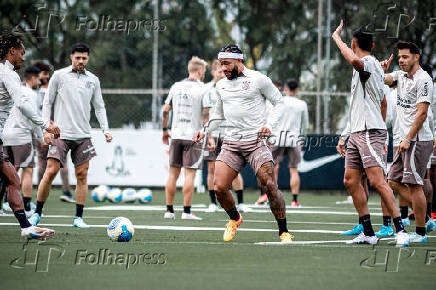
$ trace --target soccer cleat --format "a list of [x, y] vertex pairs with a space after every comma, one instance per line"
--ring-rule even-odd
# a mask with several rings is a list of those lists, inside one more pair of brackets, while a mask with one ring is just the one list
[[186, 220], [201, 220], [203, 219], [191, 213], [187, 213], [183, 212], [181, 218], [181, 219]]
[[346, 242], [348, 244], [367, 244], [374, 245], [378, 243], [378, 238], [375, 236], [366, 236], [363, 232], [353, 239]]
[[36, 226], [40, 221], [41, 216], [37, 213], [33, 213], [30, 217], [31, 218], [28, 218], [29, 223], [33, 226]]
[[28, 239], [32, 239], [45, 240], [52, 237], [54, 235], [55, 231], [47, 228], [41, 228], [34, 226], [29, 226], [31, 227], [23, 228], [21, 230], [21, 236]]
[[242, 203], [237, 206], [237, 210], [241, 212], [248, 212], [252, 211], [251, 208], [246, 205]]
[[363, 231], [363, 226], [360, 224], [359, 224], [354, 227], [353, 228], [353, 229], [346, 231], [340, 234], [343, 235], [347, 235], [345, 236], [354, 235], [358, 235], [362, 233]]
[[261, 195], [255, 203], [255, 205], [260, 205], [264, 204], [268, 202], [268, 199], [267, 194], [262, 194], [264, 195]]
[[431, 215], [431, 219], [436, 219], [436, 213], [434, 212], [432, 212]]
[[295, 208], [299, 208], [303, 206], [298, 202], [294, 201], [291, 202], [291, 207]]
[[410, 226], [410, 220], [408, 216], [407, 218], [403, 219], [402, 220], [403, 226]]
[[6, 215], [2, 209], [0, 209], [0, 216]]
[[82, 228], [89, 228], [90, 226], [85, 223], [82, 217], [78, 217], [76, 216], [73, 221], [73, 227]]
[[218, 210], [218, 206], [216, 204], [212, 203], [211, 203], [208, 208], [208, 209], [205, 210], [205, 212], [217, 212]]
[[75, 203], [76, 201], [70, 192], [66, 192], [64, 193], [60, 196], [60, 200], [64, 202], [71, 203]]
[[294, 236], [288, 232], [283, 232], [280, 236], [280, 242], [283, 243], [288, 243], [293, 242], [293, 240]]
[[428, 242], [428, 238], [427, 235], [422, 236], [414, 232], [409, 235], [409, 239], [410, 243], [424, 243]]
[[396, 242], [396, 246], [399, 247], [408, 247], [410, 244], [410, 240], [409, 235], [408, 233], [404, 231], [401, 231], [397, 233], [395, 237]]
[[226, 229], [224, 232], [223, 236], [223, 240], [226, 242], [230, 242], [234, 237], [236, 233], [236, 231], [239, 226], [243, 221], [242, 217], [239, 213], [239, 220], [237, 221], [233, 220], [229, 220], [229, 221], [226, 225]]
[[164, 219], [175, 219], [175, 213], [169, 212], [171, 211], [167, 211], [164, 215]]
[[409, 215], [408, 218], [411, 220], [415, 220], [415, 214], [413, 210]]
[[378, 237], [393, 236], [394, 236], [394, 232], [392, 227], [391, 225], [387, 226], [382, 225], [379, 231], [374, 234]]
[[436, 228], [436, 226], [435, 221], [430, 219], [426, 224], [426, 233], [428, 233], [434, 231]]
[[3, 211], [7, 212], [5, 211], [12, 211], [12, 210], [8, 202], [4, 202], [2, 206], [3, 210]]

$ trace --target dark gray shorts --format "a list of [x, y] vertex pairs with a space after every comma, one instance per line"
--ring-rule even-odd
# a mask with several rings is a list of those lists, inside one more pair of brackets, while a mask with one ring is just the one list
[[287, 155], [288, 161], [288, 168], [298, 168], [298, 165], [301, 161], [301, 150], [299, 146], [295, 147], [279, 147], [275, 146], [271, 149], [275, 164], [280, 164], [283, 159], [283, 155]]
[[246, 163], [250, 164], [256, 173], [264, 163], [269, 162], [274, 163], [271, 151], [268, 146], [265, 139], [259, 139], [252, 141], [230, 141], [224, 140], [221, 151], [216, 161], [221, 161], [227, 164], [231, 168], [238, 172], [239, 172], [245, 167]]
[[50, 147], [48, 152], [47, 159], [52, 158], [58, 160], [61, 164], [61, 168], [66, 164], [68, 151], [71, 150], [71, 158], [74, 165], [76, 167], [90, 160], [97, 155], [94, 147], [91, 141], [88, 137], [87, 139], [75, 140], [55, 139]]
[[8, 146], [4, 147], [4, 149], [7, 153], [9, 160], [14, 166], [14, 167], [21, 168], [33, 168], [35, 164], [34, 163], [34, 152], [33, 147], [31, 143], [26, 144], [22, 145]]
[[192, 141], [188, 140], [172, 139], [170, 144], [169, 155], [169, 163], [171, 167], [198, 169], [202, 168], [203, 161], [202, 156], [202, 147], [200, 143], [196, 143]]
[[7, 152], [5, 152], [5, 149], [4, 149], [2, 140], [0, 138], [0, 167], [2, 166], [3, 162], [9, 162], [9, 158]]

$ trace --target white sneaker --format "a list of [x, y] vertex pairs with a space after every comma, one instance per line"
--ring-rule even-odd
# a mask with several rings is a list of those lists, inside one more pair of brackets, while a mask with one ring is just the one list
[[165, 211], [164, 218], [165, 219], [175, 219], [175, 213], [172, 213], [168, 211], [166, 213]]
[[73, 227], [82, 228], [89, 228], [90, 226], [85, 223], [82, 217], [78, 217], [76, 216], [73, 221]]
[[400, 231], [402, 232], [397, 233], [395, 238], [396, 240], [396, 246], [401, 247], [408, 247], [410, 244], [410, 238], [408, 233], [404, 231]]
[[251, 208], [246, 205], [242, 203], [237, 206], [238, 211], [244, 212], [248, 212], [252, 211]]
[[28, 239], [32, 239], [45, 240], [52, 237], [54, 235], [55, 231], [47, 228], [41, 228], [34, 226], [29, 226], [31, 227], [23, 228], [21, 230], [21, 236]]
[[7, 215], [2, 211], [4, 210], [0, 209], [0, 216]]
[[408, 217], [404, 219], [402, 219], [403, 226], [410, 226], [410, 220]]
[[422, 236], [414, 232], [409, 235], [409, 242], [412, 243], [424, 243], [428, 242], [428, 238], [427, 235]]
[[211, 203], [208, 208], [208, 209], [205, 210], [205, 212], [217, 212], [218, 210], [218, 206], [216, 204], [212, 203]]
[[360, 234], [355, 238], [346, 242], [348, 244], [367, 244], [374, 245], [378, 243], [378, 239], [375, 235], [373, 236], [366, 236], [363, 232]]
[[198, 217], [195, 215], [191, 213], [190, 214], [183, 212], [181, 218], [181, 219], [188, 220], [202, 220], [202, 218]]

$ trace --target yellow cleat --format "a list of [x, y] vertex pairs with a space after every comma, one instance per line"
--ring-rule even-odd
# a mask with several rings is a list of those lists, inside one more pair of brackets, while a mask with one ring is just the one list
[[223, 239], [225, 242], [229, 242], [234, 238], [237, 229], [242, 222], [243, 221], [241, 215], [239, 215], [239, 221], [231, 220], [226, 224], [226, 229], [223, 235]]
[[280, 236], [280, 242], [284, 243], [288, 243], [293, 242], [293, 240], [294, 236], [288, 232], [283, 232]]

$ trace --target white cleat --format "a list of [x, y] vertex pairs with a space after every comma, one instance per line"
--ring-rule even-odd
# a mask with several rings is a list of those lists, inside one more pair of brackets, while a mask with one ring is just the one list
[[408, 247], [410, 244], [410, 238], [408, 233], [404, 231], [402, 231], [397, 233], [395, 238], [396, 242], [396, 246], [399, 247]]
[[409, 235], [409, 242], [412, 243], [426, 243], [428, 242], [428, 238], [427, 235], [422, 236], [414, 232]]
[[181, 218], [183, 220], [202, 220], [202, 218], [198, 217], [195, 215], [191, 213], [190, 214], [183, 212]]
[[82, 228], [89, 228], [90, 226], [85, 223], [82, 217], [78, 217], [76, 216], [73, 221], [73, 227]]
[[205, 212], [217, 212], [218, 210], [218, 206], [216, 204], [212, 203], [211, 203], [208, 208], [208, 209], [205, 210]]
[[346, 242], [348, 244], [367, 244], [374, 245], [378, 243], [378, 239], [375, 235], [373, 236], [366, 236], [363, 232], [353, 239]]
[[47, 228], [40, 228], [36, 226], [29, 226], [31, 227], [23, 228], [21, 230], [21, 236], [28, 239], [32, 239], [45, 240], [52, 237], [54, 235], [55, 231]]
[[164, 219], [173, 219], [174, 221], [175, 217], [175, 213], [174, 213], [167, 211], [164, 215]]
[[0, 209], [0, 216], [7, 215], [2, 211], [4, 210]]
[[4, 202], [6, 203], [3, 203], [2, 208], [4, 212], [8, 211], [12, 212], [12, 210], [8, 202]]
[[238, 211], [243, 212], [250, 212], [253, 210], [250, 207], [242, 203], [237, 206]]

